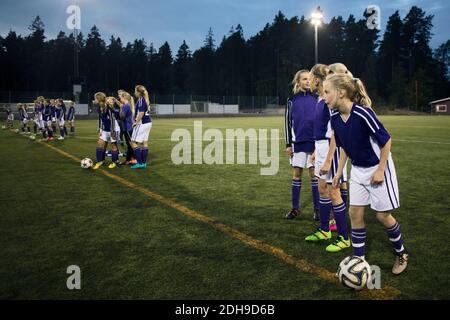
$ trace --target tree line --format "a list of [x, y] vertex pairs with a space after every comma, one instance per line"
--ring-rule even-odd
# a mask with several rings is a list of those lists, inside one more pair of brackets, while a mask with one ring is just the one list
[[[106, 42], [101, 36], [100, 31], [94, 24], [86, 38], [81, 32], [76, 36], [60, 31], [55, 39], [47, 39], [45, 35], [45, 25], [38, 15], [29, 26], [30, 35], [22, 36], [11, 30], [6, 37], [0, 37], [0, 90], [25, 91], [71, 91], [74, 73], [74, 54], [77, 47], [79, 59], [79, 71], [84, 83], [83, 90], [92, 92], [102, 90], [110, 92], [122, 88], [133, 88], [135, 84], [144, 84], [154, 94], [182, 94], [250, 96], [279, 96], [282, 102], [290, 93], [292, 77], [298, 69], [311, 68], [314, 63], [314, 30], [309, 20], [303, 16], [289, 18], [279, 11], [271, 23], [267, 23], [263, 29], [246, 41], [241, 24], [231, 28], [217, 46], [212, 29], [208, 31], [202, 47], [192, 52], [185, 40], [174, 55], [167, 41], [158, 49], [141, 38], [124, 44], [120, 38], [112, 36]], [[357, 76], [364, 81], [372, 98], [378, 103], [400, 107], [421, 108], [431, 100], [446, 97], [450, 91], [449, 58], [450, 39], [433, 51], [430, 47], [433, 15], [428, 15], [419, 7], [413, 6], [405, 17], [401, 17], [398, 11], [389, 17], [384, 34], [367, 28], [365, 19], [357, 20], [352, 14], [346, 19], [340, 16], [334, 17], [319, 28], [319, 62], [327, 64], [342, 62]]]

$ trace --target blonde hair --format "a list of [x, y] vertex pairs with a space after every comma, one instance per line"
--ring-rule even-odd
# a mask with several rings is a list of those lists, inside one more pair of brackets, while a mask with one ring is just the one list
[[372, 102], [368, 95], [364, 85], [362, 81], [358, 78], [354, 78], [346, 74], [339, 73], [335, 73], [329, 75], [326, 79], [326, 81], [331, 83], [333, 87], [346, 91], [348, 98], [352, 101], [360, 105], [365, 106], [371, 108]]
[[127, 92], [122, 90], [121, 97], [124, 97], [129, 102], [131, 107], [132, 116], [134, 119], [135, 109], [135, 104], [133, 96]]
[[150, 108], [150, 101], [148, 92], [146, 88], [142, 85], [138, 85], [135, 87], [135, 91], [141, 94], [144, 98], [146, 102], [147, 106], [147, 108]]
[[106, 105], [106, 94], [102, 92], [96, 92], [94, 96], [95, 101], [97, 102], [101, 109], [105, 109], [104, 108]]
[[339, 73], [346, 74], [352, 77], [353, 77], [353, 75], [343, 63], [334, 63], [328, 66], [329, 70], [329, 74]]
[[327, 65], [321, 64], [317, 64], [312, 67], [312, 68], [310, 72], [313, 78], [319, 79], [319, 83], [317, 87], [316, 86], [314, 82], [313, 80], [312, 82], [312, 89], [317, 93], [321, 94], [323, 89], [323, 83], [329, 73], [329, 69]]
[[292, 83], [293, 87], [293, 93], [296, 94], [301, 91], [303, 91], [303, 90], [300, 85], [300, 80], [301, 74], [305, 73], [309, 73], [309, 71], [305, 69], [303, 69], [298, 71], [297, 71], [291, 83]]

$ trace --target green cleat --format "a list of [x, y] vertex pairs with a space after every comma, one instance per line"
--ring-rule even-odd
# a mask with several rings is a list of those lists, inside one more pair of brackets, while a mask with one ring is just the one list
[[319, 228], [318, 229], [315, 233], [306, 237], [305, 240], [305, 241], [310, 242], [316, 242], [326, 240], [330, 240], [332, 236], [332, 235], [331, 231], [326, 232]]
[[331, 244], [326, 247], [326, 251], [328, 252], [332, 252], [333, 253], [338, 252], [346, 248], [347, 248], [351, 247], [351, 243], [350, 240], [346, 240], [342, 237], [344, 236], [338, 236], [338, 238]]

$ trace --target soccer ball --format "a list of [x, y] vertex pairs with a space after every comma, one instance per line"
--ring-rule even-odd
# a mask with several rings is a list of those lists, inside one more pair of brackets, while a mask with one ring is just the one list
[[365, 288], [370, 280], [371, 274], [371, 268], [369, 264], [363, 259], [359, 257], [355, 256], [349, 256], [340, 262], [339, 267], [337, 273], [340, 283], [346, 287], [359, 291]]
[[85, 158], [81, 160], [81, 167], [84, 169], [88, 169], [92, 167], [93, 166], [93, 162], [92, 160], [88, 158]]
[[19, 129], [14, 129], [14, 132], [18, 134], [20, 131]]
[[6, 128], [6, 126], [2, 125], [2, 129], [5, 130]]

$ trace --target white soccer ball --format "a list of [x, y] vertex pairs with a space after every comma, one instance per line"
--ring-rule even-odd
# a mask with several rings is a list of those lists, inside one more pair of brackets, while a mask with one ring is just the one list
[[361, 290], [365, 288], [370, 280], [371, 274], [372, 273], [370, 265], [363, 259], [359, 257], [355, 256], [349, 256], [340, 262], [339, 267], [337, 273], [340, 283], [346, 287], [356, 290]]
[[88, 158], [85, 158], [81, 160], [81, 167], [84, 169], [88, 169], [92, 167], [93, 166], [93, 162], [92, 160]]
[[2, 128], [3, 130], [6, 129], [6, 126], [2, 125]]

